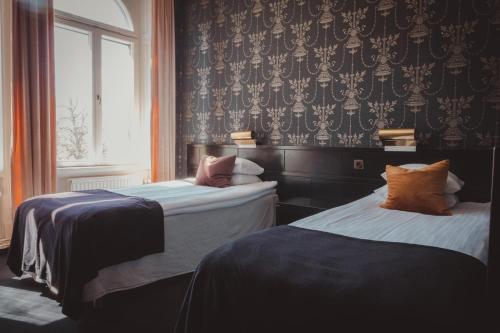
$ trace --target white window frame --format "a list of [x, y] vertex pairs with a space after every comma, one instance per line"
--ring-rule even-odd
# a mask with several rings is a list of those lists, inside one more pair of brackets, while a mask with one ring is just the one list
[[[94, 100], [92, 105], [93, 131], [93, 154], [88, 161], [58, 161], [58, 168], [73, 167], [108, 166], [125, 165], [120, 164], [105, 162], [102, 153], [102, 113], [101, 102], [103, 97], [101, 83], [102, 79], [101, 62], [102, 55], [101, 48], [101, 40], [103, 36], [109, 37], [131, 43], [132, 51], [134, 62], [134, 108], [133, 112], [138, 112], [142, 120], [141, 107], [141, 85], [137, 83], [140, 76], [140, 54], [139, 49], [140, 45], [139, 36], [137, 30], [131, 31], [64, 12], [55, 9], [55, 26], [66, 26], [80, 30], [88, 31], [91, 35], [92, 41], [92, 54], [93, 86], [92, 88]], [[133, 28], [132, 19], [131, 24]]]

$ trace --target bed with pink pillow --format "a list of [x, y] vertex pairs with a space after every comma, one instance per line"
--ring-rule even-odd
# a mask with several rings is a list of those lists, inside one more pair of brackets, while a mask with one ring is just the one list
[[97, 277], [84, 285], [83, 301], [94, 301], [112, 292], [134, 288], [168, 278], [192, 272], [205, 255], [227, 242], [235, 240], [252, 232], [272, 227], [275, 223], [275, 207], [277, 199], [275, 188], [277, 183], [273, 181], [261, 181], [258, 177], [264, 170], [253, 162], [233, 157], [214, 158], [206, 156], [202, 158], [196, 178], [137, 186], [113, 191], [123, 195], [141, 197], [158, 202], [162, 206], [164, 213], [164, 252], [150, 255], [134, 260], [101, 269]]

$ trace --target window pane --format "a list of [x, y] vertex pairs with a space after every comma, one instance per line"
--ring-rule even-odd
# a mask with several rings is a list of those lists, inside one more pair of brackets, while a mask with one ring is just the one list
[[54, 0], [54, 8], [58, 10], [82, 17], [128, 30], [133, 30], [133, 26], [128, 12], [122, 1], [118, 0]]
[[89, 162], [93, 154], [93, 100], [92, 51], [91, 32], [59, 25], [55, 29], [55, 54], [57, 121], [57, 153], [59, 161], [82, 162]]
[[132, 137], [137, 133], [139, 126], [139, 120], [134, 111], [134, 66], [132, 46], [130, 42], [120, 40], [107, 37], [102, 37], [102, 146], [104, 160], [109, 163], [130, 163], [134, 157], [134, 145], [138, 142], [133, 142]]

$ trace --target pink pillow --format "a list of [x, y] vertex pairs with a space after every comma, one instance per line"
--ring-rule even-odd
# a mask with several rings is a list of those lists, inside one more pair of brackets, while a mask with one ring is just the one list
[[196, 176], [195, 185], [205, 185], [215, 187], [225, 187], [230, 186], [231, 182], [232, 173], [235, 163], [236, 155], [219, 157], [219, 158], [212, 156], [206, 156], [206, 155], [201, 158], [197, 172]]

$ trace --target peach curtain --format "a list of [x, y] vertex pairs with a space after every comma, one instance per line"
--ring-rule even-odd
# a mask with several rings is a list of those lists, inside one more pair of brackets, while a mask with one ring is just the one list
[[152, 100], [151, 125], [151, 177], [153, 182], [175, 179], [175, 161], [176, 133], [175, 129], [176, 119], [176, 87], [175, 64], [175, 37], [174, 4], [174, 0], [153, 0], [152, 11], [152, 84], [151, 88]]
[[13, 86], [12, 101], [13, 105], [12, 122], [11, 190], [14, 209], [26, 198], [55, 191], [56, 181], [56, 148], [55, 125], [55, 92], [54, 69], [54, 20], [52, 0], [13, 0], [12, 48], [13, 56]]

